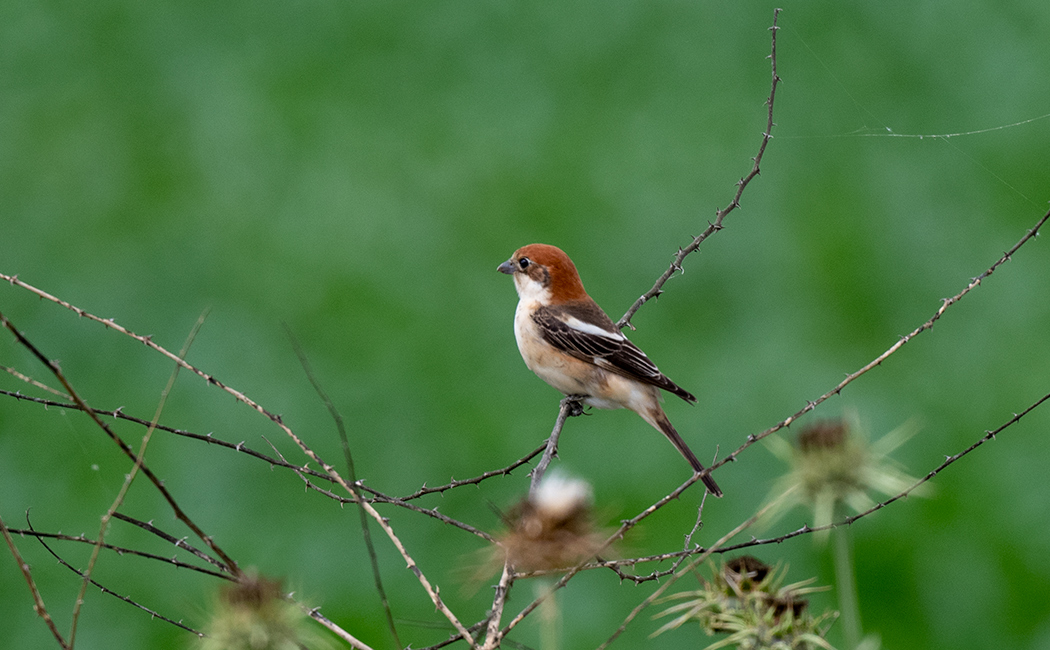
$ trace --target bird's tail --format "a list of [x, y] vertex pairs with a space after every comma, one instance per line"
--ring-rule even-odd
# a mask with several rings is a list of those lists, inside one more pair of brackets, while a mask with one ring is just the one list
[[[696, 473], [701, 473], [705, 471], [704, 467], [675, 429], [661, 409], [657, 408], [655, 413], [648, 413], [645, 419], [662, 432], [690, 464]], [[710, 474], [704, 474], [701, 479], [709, 491], [716, 497], [722, 497], [723, 493]]]

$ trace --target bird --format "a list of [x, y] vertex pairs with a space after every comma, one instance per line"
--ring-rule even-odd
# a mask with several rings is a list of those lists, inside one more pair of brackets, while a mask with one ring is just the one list
[[[566, 253], [556, 246], [538, 243], [523, 246], [497, 267], [497, 271], [513, 276], [519, 300], [515, 311], [514, 330], [517, 344], [526, 366], [547, 383], [567, 396], [578, 396], [585, 405], [601, 409], [627, 408], [665, 435], [698, 474], [706, 470], [668, 419], [660, 404], [663, 389], [690, 403], [696, 403], [696, 397], [666, 377], [648, 357], [624, 335], [612, 320], [586, 292], [575, 265]], [[701, 478], [711, 494], [721, 497], [723, 492], [708, 473]]]

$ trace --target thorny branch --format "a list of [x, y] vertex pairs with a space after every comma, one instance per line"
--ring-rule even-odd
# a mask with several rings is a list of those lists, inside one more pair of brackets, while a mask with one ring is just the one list
[[[70, 646], [74, 645], [80, 613], [89, 582], [103, 588], [92, 579], [93, 571], [102, 549], [109, 524], [118, 509], [123, 503], [139, 471], [143, 468], [146, 451], [171, 390], [179, 374], [179, 367], [175, 366], [162, 393], [154, 416], [143, 437], [139, 450], [136, 455], [132, 469], [125, 475], [125, 479], [116, 497], [101, 519], [98, 535], [86, 568], [82, 573], [76, 572], [82, 576], [81, 590], [74, 606], [69, 642]], [[203, 324], [206, 315], [206, 311], [198, 319], [179, 354], [179, 358], [185, 358], [189, 348]], [[240, 573], [234, 565], [231, 572], [236, 576]], [[44, 540], [39, 540], [50, 551]], [[100, 422], [95, 415], [96, 422]], [[109, 593], [108, 589], [102, 588]]]
[[[352, 497], [359, 502], [363, 499], [360, 491], [353, 486], [357, 483], [356, 470], [343, 418], [315, 376], [305, 352], [302, 348], [289, 327], [284, 326], [307, 377], [329, 412], [336, 426], [342, 447], [352, 490]], [[364, 509], [358, 509], [360, 526], [372, 568], [374, 581], [386, 618], [391, 635], [397, 647], [402, 647], [389, 601], [382, 580], [378, 558], [371, 535], [367, 515]], [[299, 474], [309, 486], [309, 480]]]
[[[275, 458], [252, 449], [243, 442], [234, 443], [218, 438], [212, 433], [205, 435], [157, 423], [155, 428], [159, 430], [232, 450], [260, 460], [272, 466], [293, 471], [305, 481], [308, 488], [343, 504], [357, 503], [357, 498], [342, 496], [321, 487], [308, 479], [313, 478], [335, 483], [332, 477], [309, 467], [293, 464], [282, 457]], [[442, 522], [462, 529], [488, 541], [492, 541], [491, 535], [470, 525], [452, 518], [434, 509], [425, 508], [406, 502], [410, 498], [419, 498], [419, 492], [404, 498], [389, 496], [358, 481], [353, 484], [357, 489], [370, 495], [364, 499], [377, 503], [387, 503], [426, 515]], [[486, 479], [502, 475], [509, 475], [513, 469], [519, 467], [543, 451], [543, 445], [507, 468], [491, 471], [474, 478], [458, 481], [433, 489], [429, 493], [438, 493], [457, 487], [477, 484]], [[0, 394], [19, 400], [32, 402], [47, 407], [81, 410], [76, 404], [53, 401], [0, 389]], [[149, 426], [149, 421], [128, 414], [121, 409], [106, 410], [95, 408], [96, 414], [132, 422], [144, 426]]]
[[[104, 543], [101, 548], [112, 551], [119, 555], [132, 555], [144, 558], [148, 560], [169, 564], [177, 568], [181, 568], [198, 572], [217, 578], [229, 581], [233, 580], [228, 573], [213, 570], [179, 560], [175, 557], [165, 557], [131, 548]], [[29, 528], [27, 529], [8, 529], [13, 534], [28, 537], [80, 543], [94, 545], [97, 541], [82, 535], [75, 536], [58, 533], [48, 533]], [[181, 548], [188, 548], [184, 543], [179, 546], [178, 541], [173, 537], [154, 529], [156, 534]], [[120, 518], [119, 512], [116, 517]]]
[[0, 531], [22, 574], [27, 583], [34, 601], [34, 611], [41, 617], [59, 645], [64, 650], [69, 647], [47, 610], [35, 581], [32, 576], [29, 564], [25, 562], [18, 550], [11, 535], [11, 532], [0, 517]]
[[0, 323], [14, 334], [15, 338], [53, 373], [80, 409], [88, 414], [91, 419], [105, 432], [110, 439], [117, 443], [122, 452], [134, 462], [139, 464], [142, 471], [168, 503], [175, 515], [217, 555], [224, 562], [226, 570], [237, 576], [240, 572], [235, 562], [208, 536], [189, 518], [160, 480], [145, 463], [141, 463], [137, 455], [99, 416], [94, 410], [83, 401], [72, 387], [57, 364], [49, 359], [19, 332], [4, 315], [0, 312]]
[[[65, 301], [23, 282], [16, 277], [0, 274], [0, 278], [69, 309], [81, 316], [100, 323], [140, 342], [172, 360], [181, 367], [199, 376], [237, 399], [273, 422], [299, 447], [303, 454], [322, 467], [325, 473], [351, 495], [361, 488], [360, 481], [353, 486], [330, 464], [324, 461], [289, 427], [276, 414], [272, 413], [247, 396], [194, 366], [152, 341], [151, 337], [138, 335], [115, 323], [114, 319], [102, 319]], [[435, 606], [457, 630], [470, 647], [475, 647], [474, 640], [448, 607], [422, 571], [408, 553], [387, 520], [368, 501], [359, 501], [360, 505], [373, 520], [377, 521], [399, 552]], [[22, 344], [33, 351], [37, 357], [53, 370], [79, 406], [91, 416], [93, 420], [122, 445], [122, 449], [134, 459], [133, 453], [108, 427], [89, 406], [83, 403], [67, 383], [55, 364], [41, 354], [0, 314], [0, 321], [12, 331]], [[173, 500], [169, 498], [169, 503], [191, 528], [225, 561], [229, 560], [231, 570], [238, 572], [236, 565], [208, 538], [193, 525]], [[156, 477], [143, 465], [142, 470], [166, 497], [170, 496]]]
[[[872, 506], [866, 510], [826, 525], [817, 527], [805, 526], [773, 538], [755, 538], [735, 545], [688, 548], [680, 551], [618, 560], [597, 560], [583, 565], [580, 570], [607, 568], [613, 570], [621, 579], [639, 583], [656, 580], [675, 572], [677, 564], [667, 570], [656, 571], [644, 576], [625, 574], [619, 569], [642, 564], [675, 560], [708, 552], [722, 554], [760, 546], [779, 544], [796, 537], [851, 524], [909, 495], [949, 466], [995, 437], [1050, 399], [1050, 392], [1037, 400], [995, 429], [986, 431], [984, 435], [964, 450], [949, 456], [940, 464], [903, 491]], [[556, 570], [519, 573], [517, 579], [560, 573], [563, 569]]]
[[562, 399], [558, 415], [551, 434], [547, 441], [544, 453], [540, 461], [531, 473], [530, 490], [530, 495], [535, 493], [550, 463], [556, 454], [561, 432], [568, 417], [582, 414], [582, 405], [578, 396], [569, 396]]
[[776, 39], [779, 28], [777, 22], [781, 8], [774, 11], [774, 19], [771, 29], [771, 51], [770, 55], [772, 79], [770, 93], [766, 101], [767, 111], [767, 120], [757, 155], [753, 159], [753, 164], [749, 173], [738, 181], [736, 193], [728, 205], [716, 212], [716, 217], [700, 235], [694, 237], [692, 242], [684, 248], [680, 248], [670, 266], [658, 279], [652, 288], [637, 299], [616, 324], [621, 329], [626, 326], [634, 328], [630, 321], [642, 305], [663, 292], [662, 287], [675, 272], [682, 270], [682, 263], [687, 256], [696, 251], [706, 239], [723, 228], [723, 221], [731, 212], [740, 206], [740, 200], [749, 183], [760, 173], [760, 164], [772, 135], [775, 97], [778, 84], [781, 80], [777, 72], [776, 47]]
[[944, 299], [941, 305], [928, 320], [900, 339], [884, 352], [860, 369], [848, 375], [839, 384], [816, 399], [808, 402], [805, 407], [773, 426], [757, 434], [749, 435], [745, 443], [726, 457], [712, 466], [711, 471], [727, 463], [735, 461], [739, 454], [758, 441], [790, 425], [804, 415], [831, 397], [840, 393], [849, 384], [883, 362], [912, 339], [931, 328], [951, 306], [958, 302], [997, 270], [1000, 266], [1006, 262], [1025, 244], [1037, 236], [1040, 229], [1050, 217], [1049, 210], [1020, 240], [985, 271], [971, 280], [967, 286], [951, 298]]
[[[200, 637], [202, 633], [182, 623], [167, 617], [137, 602], [129, 597], [118, 593], [104, 586], [94, 579], [87, 570], [81, 571], [72, 566], [53, 550], [45, 541], [43, 536], [36, 537], [41, 545], [61, 564], [80, 577], [85, 584], [90, 583], [101, 591], [148, 613], [151, 617], [155, 617]], [[77, 602], [83, 602], [83, 594], [82, 593]], [[89, 542], [98, 548], [95, 541]], [[30, 524], [30, 531], [36, 533]]]
[[[452, 524], [488, 540], [494, 540], [489, 534], [430, 510], [406, 502], [466, 485], [477, 485], [492, 477], [509, 475], [513, 470], [526, 464], [546, 449], [548, 453], [532, 476], [537, 481], [556, 449], [556, 436], [565, 420], [563, 404], [555, 430], [548, 442], [506, 468], [485, 473], [471, 479], [456, 481], [434, 488], [425, 487], [403, 498], [390, 497], [365, 486], [351, 476], [348, 482], [331, 466], [325, 463], [282, 422], [280, 418], [239, 392], [189, 364], [153, 342], [149, 336], [140, 336], [118, 325], [111, 319], [100, 318], [20, 281], [17, 277], [0, 274], [0, 278], [73, 311], [80, 316], [100, 323], [146, 345], [226, 392], [271, 420], [294, 441], [305, 455], [323, 468], [323, 472], [296, 465], [250, 450], [242, 443], [234, 444], [216, 439], [211, 434], [204, 436], [157, 425], [157, 429], [197, 438], [210, 444], [219, 444], [267, 462], [274, 466], [290, 469], [299, 474], [309, 487], [343, 503], [359, 503], [367, 515], [379, 523], [435, 604], [456, 630], [449, 639], [431, 647], [438, 648], [463, 639], [472, 649], [480, 646], [474, 635], [485, 632], [484, 649], [498, 647], [506, 635], [548, 596], [541, 596], [528, 605], [504, 627], [500, 628], [500, 620], [507, 596], [515, 580], [537, 574], [516, 573], [506, 565], [498, 585], [492, 607], [484, 619], [468, 627], [461, 624], [442, 601], [437, 588], [429, 583], [389, 524], [372, 506], [376, 503], [389, 503], [434, 517], [443, 522]], [[731, 546], [722, 544], [749, 524], [749, 520], [708, 548], [690, 548], [692, 542], [687, 538], [686, 547], [679, 551], [652, 556], [611, 561], [603, 560], [585, 562], [567, 570], [560, 580], [550, 588], [548, 595], [565, 585], [579, 571], [597, 568], [610, 568], [621, 578], [639, 582], [654, 580], [663, 576], [684, 574], [698, 562], [712, 553], [723, 553], [755, 546], [780, 543], [789, 539], [827, 528], [850, 524], [906, 496], [914, 489], [1016, 422], [1050, 398], [1049, 393], [996, 429], [985, 433], [983, 437], [963, 451], [951, 456], [908, 489], [860, 513], [821, 528], [803, 527], [775, 538], [755, 539]], [[723, 220], [738, 206], [746, 186], [760, 173], [760, 164], [772, 135], [774, 98], [779, 80], [776, 61], [777, 10], [771, 30], [771, 90], [766, 102], [768, 109], [766, 129], [750, 172], [737, 183], [736, 193], [728, 205], [717, 212], [715, 220], [685, 248], [679, 250], [669, 269], [660, 277], [651, 289], [637, 300], [618, 322], [619, 327], [632, 327], [630, 320], [643, 304], [662, 293], [664, 284], [676, 271], [681, 270], [684, 259], [698, 248], [708, 237], [724, 227]], [[759, 440], [788, 426], [892, 355], [907, 342], [933, 326], [948, 308], [960, 300], [1010, 258], [1023, 245], [1035, 236], [1050, 216], [1049, 211], [1028, 233], [987, 270], [973, 280], [961, 291], [951, 298], [944, 300], [932, 317], [865, 366], [848, 376], [835, 387], [794, 414], [763, 432], [749, 436], [743, 445], [712, 467], [714, 469], [737, 458], [746, 449]], [[131, 418], [118, 410], [110, 412], [93, 410], [81, 401], [59, 374], [58, 379], [69, 391], [73, 404], [54, 402], [5, 391], [1, 393], [20, 400], [30, 400], [44, 405], [83, 410], [105, 429], [98, 416], [122, 418], [148, 425], [148, 421]], [[623, 537], [626, 532], [688, 489], [698, 479], [694, 477], [625, 522], [609, 538], [605, 545]], [[668, 571], [655, 571], [647, 576], [631, 576], [620, 570], [624, 567], [676, 559], [675, 565]], [[606, 643], [612, 642], [633, 618], [673, 581], [672, 580], [638, 606]], [[311, 478], [339, 484], [351, 497], [343, 497], [314, 483]], [[27, 567], [24, 572], [42, 617], [49, 621]], [[355, 647], [362, 648], [368, 647], [329, 622], [334, 630]], [[5, 537], [20, 566], [24, 566], [7, 529], [0, 521]], [[39, 538], [49, 536], [87, 543], [95, 543], [83, 537], [67, 537], [30, 531]], [[30, 347], [49, 368], [57, 371], [57, 366]], [[328, 620], [315, 609], [309, 614], [323, 623]], [[198, 556], [220, 566], [224, 564], [198, 551]], [[201, 536], [224, 561], [226, 556], [212, 546], [212, 541]], [[22, 341], [21, 336], [4, 318], [3, 322]], [[683, 558], [698, 555], [682, 569]], [[156, 480], [145, 465], [141, 468], [156, 484]], [[51, 622], [56, 638], [64, 648], [64, 643]], [[231, 559], [224, 567], [237, 571]], [[121, 549], [103, 543], [103, 548]], [[178, 545], [178, 541], [168, 535], [169, 540]], [[189, 548], [184, 542], [180, 547]]]

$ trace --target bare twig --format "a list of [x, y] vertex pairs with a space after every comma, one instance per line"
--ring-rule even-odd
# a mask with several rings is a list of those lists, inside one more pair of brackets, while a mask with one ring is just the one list
[[[394, 497], [388, 497], [384, 495], [377, 495], [365, 500], [374, 503], [389, 503], [433, 518], [446, 524], [459, 528], [488, 542], [494, 542], [495, 538], [490, 534], [475, 527], [447, 516], [436, 509], [423, 508]], [[322, 488], [311, 481], [304, 473], [302, 469], [290, 466], [306, 484], [307, 488], [315, 491], [342, 504], [358, 504], [358, 499], [340, 496], [332, 491]], [[355, 486], [365, 489], [359, 483]]]
[[454, 626], [469, 647], [476, 649], [477, 645], [470, 633], [447, 606], [443, 601], [438, 592], [430, 583], [422, 571], [408, 553], [401, 541], [390, 526], [388, 520], [380, 515], [368, 502], [362, 501], [361, 505], [381, 526], [407, 563], [407, 567], [414, 573], [426, 592], [430, 597], [435, 606]]
[[[166, 557], [126, 547], [117, 546], [106, 542], [102, 548], [116, 552], [119, 556], [132, 555], [171, 565], [177, 568], [181, 568], [198, 572], [214, 577], [226, 580], [234, 580], [228, 574], [206, 568], [186, 562], [181, 561], [174, 557]], [[76, 536], [38, 531], [34, 529], [9, 529], [12, 534], [59, 541], [66, 541], [94, 545], [97, 541], [82, 535]], [[173, 537], [169, 541], [176, 542]], [[183, 543], [182, 548], [187, 548]], [[119, 517], [119, 512], [115, 516]]]
[[[19, 343], [40, 360], [56, 377], [76, 403], [79, 409], [84, 411], [118, 446], [124, 454], [135, 462], [138, 462], [138, 456], [99, 416], [90, 406], [85, 403], [73, 389], [56, 362], [51, 361], [33, 344], [24, 337], [4, 315], [0, 312], [0, 323], [14, 334]], [[152, 472], [146, 464], [141, 463], [141, 470], [153, 484], [172, 509], [176, 517], [181, 521], [211, 549], [226, 565], [228, 570], [237, 575], [239, 570], [235, 562], [208, 536], [194, 523], [178, 504], [159, 478]]]
[[476, 485], [489, 478], [500, 476], [508, 476], [516, 469], [526, 464], [547, 448], [546, 442], [528, 454], [505, 468], [489, 471], [471, 479], [459, 480], [453, 480], [447, 484], [431, 488], [425, 486], [416, 492], [401, 498], [400, 501], [408, 501], [416, 499], [427, 494], [440, 493], [455, 488], [467, 485]]
[[1040, 229], [1050, 218], [1049, 210], [1037, 222], [1014, 246], [1007, 251], [985, 271], [972, 279], [960, 292], [950, 298], [944, 299], [941, 305], [928, 320], [900, 339], [883, 353], [858, 370], [848, 375], [839, 384], [816, 399], [808, 402], [804, 407], [791, 416], [758, 434], [749, 435], [745, 443], [722, 460], [712, 466], [712, 470], [736, 459], [739, 454], [756, 442], [786, 427], [831, 397], [838, 394], [849, 384], [883, 362], [912, 339], [931, 328], [951, 306], [958, 302], [997, 270], [999, 266], [1007, 262], [1025, 244], [1036, 237]]
[[988, 431], [979, 439], [964, 450], [953, 455], [947, 456], [945, 460], [905, 490], [872, 506], [865, 511], [846, 517], [840, 521], [817, 527], [803, 526], [796, 530], [774, 538], [756, 539], [733, 546], [724, 548], [723, 553], [761, 545], [778, 544], [792, 538], [845, 525], [850, 525], [856, 521], [906, 497], [946, 468], [996, 436], [1010, 426], [1018, 422], [1026, 415], [1050, 399], [1050, 392], [995, 429]]
[[723, 228], [723, 221], [732, 211], [740, 206], [740, 200], [746, 187], [760, 172], [760, 164], [772, 135], [775, 95], [780, 79], [777, 72], [776, 47], [776, 39], [778, 30], [777, 19], [781, 10], [777, 8], [774, 13], [774, 19], [771, 28], [771, 52], [769, 56], [771, 63], [771, 86], [769, 95], [765, 102], [767, 107], [767, 121], [757, 155], [753, 159], [753, 164], [749, 173], [738, 181], [736, 193], [728, 205], [716, 212], [716, 217], [700, 235], [694, 237], [692, 242], [684, 248], [680, 248], [670, 266], [658, 279], [652, 288], [637, 299], [616, 324], [620, 328], [628, 326], [634, 329], [630, 322], [634, 314], [647, 302], [663, 292], [662, 287], [675, 272], [682, 270], [682, 263], [687, 256], [696, 251], [706, 239]]
[[65, 650], [70, 647], [65, 640], [46, 609], [41, 595], [32, 576], [29, 565], [22, 558], [16, 546], [8, 528], [0, 517], [0, 530], [23, 576], [27, 583], [34, 600], [34, 611], [42, 618], [61, 648]]
[[[133, 555], [206, 574], [210, 576], [230, 581], [236, 580], [229, 575], [180, 561], [174, 558], [168, 558], [128, 548], [105, 544], [104, 547], [121, 555]], [[320, 608], [309, 608], [299, 603], [300, 608], [315, 620], [358, 650], [373, 650], [362, 642], [320, 613]], [[54, 539], [60, 541], [71, 541], [95, 545], [95, 541], [84, 536], [73, 536], [36, 531], [31, 525], [28, 529], [9, 529], [11, 533], [43, 539]], [[218, 563], [189, 546], [182, 540], [178, 540], [149, 524], [115, 513], [115, 517], [137, 525], [180, 548], [187, 549], [213, 562]], [[149, 614], [200, 636], [200, 632], [164, 616], [140, 604], [105, 587], [92, 579], [92, 583], [105, 593], [112, 595], [149, 613]], [[82, 574], [66, 562], [52, 549], [47, 545], [42, 544], [62, 564], [80, 575]]]
[[1026, 415], [1050, 399], [1050, 392], [1019, 413], [1015, 413], [1009, 420], [994, 430], [986, 431], [984, 436], [979, 439], [966, 449], [954, 455], [945, 458], [947, 459], [905, 491], [883, 502], [877, 504], [868, 510], [845, 519], [843, 523], [848, 525], [860, 518], [876, 511], [897, 500], [907, 496], [922, 484], [930, 480], [947, 467], [973, 451], [986, 442], [993, 439], [1005, 429], [1019, 421]]
[[[692, 529], [685, 536], [684, 541], [683, 550], [688, 550], [694, 547], [692, 539], [695, 534], [703, 527], [703, 510], [709, 492], [705, 490], [701, 498], [701, 502], [697, 509], [697, 516], [696, 521]], [[674, 563], [669, 572], [674, 572], [685, 558], [683, 556]]]
[[[215, 437], [213, 433], [201, 434], [157, 423], [153, 425], [155, 429], [229, 449], [241, 453], [247, 454], [274, 466], [301, 471], [314, 477], [336, 483], [328, 474], [305, 467], [295, 465], [283, 460], [279, 460], [261, 453], [249, 447], [243, 442], [233, 443]], [[83, 410], [75, 403], [60, 402], [0, 389], [0, 394], [17, 400], [33, 402], [48, 408], [53, 407], [65, 409]], [[118, 419], [149, 427], [152, 423], [148, 420], [125, 413], [122, 408], [109, 410], [93, 407], [97, 415]]]
[[225, 573], [229, 573], [229, 569], [221, 562], [211, 557], [187, 542], [185, 538], [177, 538], [157, 528], [151, 523], [142, 521], [123, 514], [119, 512], [115, 512], [113, 516], [115, 518], [138, 527], [172, 544], [177, 548], [184, 549], [199, 558], [217, 567]]
[[[461, 636], [457, 633], [452, 633], [448, 638], [433, 645], [422, 648], [419, 650], [437, 650], [459, 642], [461, 640]], [[467, 628], [472, 634], [486, 628], [489, 620], [486, 616], [486, 618], [478, 622]]]
[[0, 366], [0, 368], [15, 377], [36, 387], [63, 398], [67, 399], [71, 399], [68, 395], [45, 384], [23, 374], [12, 368], [5, 366]]
[[481, 650], [493, 650], [499, 646], [501, 637], [499, 633], [499, 627], [507, 597], [514, 580], [514, 572], [507, 560], [504, 565], [501, 577], [495, 589], [495, 594], [487, 625], [486, 638]]
[[[146, 451], [169, 395], [179, 374], [179, 367], [176, 364], [165, 387], [162, 391], [154, 417], [143, 438], [132, 468], [126, 475], [122, 486], [113, 502], [101, 520], [97, 539], [85, 571], [81, 574], [83, 578], [80, 591], [73, 611], [69, 644], [72, 649], [74, 645], [79, 616], [89, 582], [95, 584], [91, 577], [104, 542], [109, 523], [117, 510], [122, 504], [138, 473], [143, 466]], [[183, 359], [205, 320], [207, 312], [201, 314], [191, 331], [179, 355]]]
[[[336, 426], [345, 458], [352, 496], [356, 501], [361, 502], [361, 494], [354, 486], [358, 482], [351, 450], [346, 432], [343, 418], [314, 375], [307, 356], [288, 325], [284, 324], [286, 332], [303, 369], [312, 386], [325, 405]], [[403, 647], [398, 635], [390, 603], [383, 585], [378, 559], [372, 539], [367, 515], [363, 508], [358, 508], [362, 533], [371, 564], [375, 584], [391, 635], [397, 647]], [[311, 483], [303, 477], [307, 484]]]
[[[363, 510], [378, 521], [380, 525], [387, 534], [406, 561], [409, 569], [413, 571], [439, 611], [445, 615], [465, 640], [475, 648], [473, 638], [442, 601], [437, 590], [431, 586], [425, 576], [405, 550], [403, 545], [394, 533], [387, 519], [379, 515], [368, 501], [358, 498], [354, 500], [361, 505]], [[299, 475], [309, 486], [322, 492], [300, 473], [296, 471]], [[480, 533], [487, 536], [490, 541], [495, 541], [490, 535]], [[408, 506], [415, 509], [415, 506]]]
[[[709, 552], [722, 554], [759, 546], [779, 544], [793, 538], [850, 524], [906, 497], [946, 468], [996, 436], [1050, 399], [1049, 392], [993, 430], [986, 431], [984, 435], [964, 450], [946, 458], [943, 462], [903, 491], [874, 505], [865, 511], [846, 517], [839, 521], [817, 527], [805, 525], [795, 530], [776, 537], [751, 540], [730, 546], [687, 549], [681, 551], [617, 560], [600, 560], [589, 563], [579, 568], [583, 570], [606, 568], [614, 570], [622, 578], [638, 583], [654, 580], [670, 574], [673, 570], [658, 571], [646, 576], [631, 576], [616, 570], [620, 567], [633, 566], [646, 563], [667, 561]], [[519, 578], [525, 578], [556, 573], [560, 570], [550, 570], [517, 574]]]
[[[204, 636], [201, 632], [182, 623], [169, 618], [137, 602], [129, 597], [118, 593], [104, 586], [91, 577], [88, 571], [80, 571], [68, 563], [60, 556], [44, 541], [43, 536], [37, 536], [38, 540], [51, 555], [61, 564], [82, 578], [85, 584], [89, 583], [100, 589], [104, 593], [115, 597], [148, 613], [151, 617], [158, 618], [177, 627], [192, 633], [199, 637]], [[82, 591], [79, 598], [83, 600], [84, 595]], [[29, 525], [31, 531], [33, 526]]]
[[[270, 412], [241, 392], [226, 385], [213, 376], [197, 368], [153, 341], [151, 336], [139, 335], [117, 324], [114, 319], [103, 319], [22, 281], [18, 277], [0, 274], [0, 279], [26, 290], [42, 298], [69, 309], [79, 316], [99, 323], [139, 342], [168, 358], [184, 369], [193, 373], [232, 396], [268, 419], [276, 425], [300, 447], [304, 454], [323, 468], [328, 475], [350, 493], [354, 492], [333, 466], [326, 463], [287, 426], [278, 415]], [[56, 364], [52, 365], [45, 357], [33, 348], [34, 354], [54, 371], [59, 372]], [[97, 420], [93, 410], [83, 404], [83, 409]], [[21, 341], [25, 341], [18, 332], [9, 326], [9, 327]], [[81, 401], [74, 396], [74, 401], [81, 405]], [[105, 428], [104, 424], [98, 421], [101, 427]]]
[[344, 640], [357, 650], [372, 650], [372, 648], [356, 638], [348, 632], [321, 614], [318, 608], [310, 609], [303, 608], [311, 618], [315, 619], [323, 626]]
[[[329, 475], [306, 466], [296, 465], [288, 461], [277, 451], [277, 458], [269, 456], [251, 448], [243, 442], [233, 443], [216, 437], [211, 433], [205, 435], [157, 423], [156, 429], [229, 449], [263, 461], [272, 466], [291, 470], [299, 475], [307, 484], [308, 488], [343, 504], [357, 502], [357, 498], [342, 496], [323, 488], [308, 480], [310, 477], [336, 484], [336, 480]], [[423, 514], [462, 529], [488, 541], [493, 541], [492, 536], [470, 525], [447, 516], [434, 509], [424, 508], [407, 502], [403, 499], [387, 495], [360, 482], [355, 482], [354, 486], [360, 491], [372, 495], [364, 498], [379, 503], [387, 503]], [[47, 407], [81, 410], [77, 404], [58, 402], [0, 389], [0, 395], [31, 402]], [[127, 414], [122, 409], [108, 410], [94, 408], [96, 414], [132, 422], [146, 427], [150, 426], [150, 421]], [[459, 486], [476, 484], [485, 478], [510, 473], [506, 467], [472, 479], [434, 489], [439, 492]], [[542, 445], [522, 460], [515, 462], [514, 467], [520, 466], [544, 450]], [[211, 562], [218, 563], [208, 557]]]
[[567, 396], [561, 400], [559, 413], [551, 434], [547, 440], [544, 453], [540, 461], [531, 473], [530, 495], [535, 493], [550, 463], [557, 452], [558, 442], [565, 422], [568, 417], [582, 413], [582, 406], [579, 396]]
[[[204, 379], [210, 384], [216, 386], [272, 421], [295, 443], [306, 456], [322, 467], [323, 471], [352, 496], [355, 490], [336, 468], [323, 460], [289, 427], [283, 423], [282, 419], [239, 391], [228, 386], [152, 341], [151, 337], [138, 335], [117, 324], [111, 319], [102, 319], [21, 281], [17, 277], [0, 274], [0, 278], [69, 309], [83, 317], [91, 319], [134, 339], [167, 357], [179, 365]], [[438, 593], [408, 553], [387, 520], [366, 501], [359, 501], [369, 516], [378, 522], [405, 560], [436, 607], [453, 625], [472, 648], [477, 646], [469, 633], [445, 604]], [[56, 365], [50, 362], [15, 330], [0, 313], [0, 318], [24, 345], [29, 346], [40, 359], [59, 375], [59, 380], [70, 390]], [[116, 440], [119, 440], [88, 406], [81, 401], [75, 394], [71, 393], [77, 403]], [[206, 542], [225, 561], [228, 557], [207, 537]], [[168, 496], [159, 481], [154, 482]], [[234, 564], [230, 561], [233, 571], [239, 571]], [[144, 465], [143, 472], [150, 475]], [[200, 530], [193, 526], [195, 533]], [[361, 487], [359, 482], [354, 486]]]

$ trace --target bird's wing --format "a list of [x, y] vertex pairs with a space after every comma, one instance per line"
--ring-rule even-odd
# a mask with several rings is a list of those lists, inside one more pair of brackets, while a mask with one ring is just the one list
[[610, 319], [595, 304], [585, 305], [563, 305], [542, 307], [534, 313], [533, 318], [541, 330], [546, 341], [559, 350], [611, 372], [655, 386], [673, 393], [691, 402], [696, 402], [695, 397], [669, 380], [645, 354], [618, 331]]

